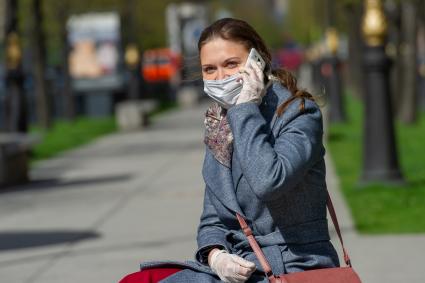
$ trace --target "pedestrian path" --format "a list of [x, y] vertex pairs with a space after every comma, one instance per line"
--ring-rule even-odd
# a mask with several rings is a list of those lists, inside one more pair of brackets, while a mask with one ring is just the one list
[[[192, 259], [196, 246], [196, 231], [201, 209], [204, 185], [201, 174], [204, 147], [202, 142], [203, 134], [203, 114], [207, 105], [201, 105], [191, 109], [174, 111], [157, 118], [149, 129], [134, 133], [117, 133], [100, 139], [89, 145], [35, 165], [31, 173], [33, 183], [0, 193], [0, 282], [27, 283], [71, 283], [116, 282], [124, 275], [137, 270], [139, 261], [169, 259]], [[340, 220], [346, 243], [356, 269], [366, 283], [424, 282], [425, 275], [420, 254], [425, 244], [425, 236], [360, 236], [354, 231], [352, 221], [338, 190], [338, 182], [331, 163], [328, 158], [328, 183]], [[339, 246], [332, 231], [333, 240], [338, 250]]]
[[203, 158], [203, 106], [189, 110], [172, 112], [155, 120], [152, 127], [142, 132], [111, 135], [100, 139], [94, 143], [51, 160], [37, 164], [32, 172], [33, 184], [0, 195], [0, 282], [23, 283], [116, 282], [127, 273], [137, 271], [139, 262], [157, 259], [192, 259], [196, 246], [196, 231], [202, 204], [203, 188], [201, 169]]

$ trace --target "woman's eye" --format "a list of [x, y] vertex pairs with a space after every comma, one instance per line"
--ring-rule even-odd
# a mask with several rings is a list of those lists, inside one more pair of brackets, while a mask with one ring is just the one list
[[227, 65], [228, 68], [234, 68], [238, 66], [238, 62], [229, 62]]
[[212, 67], [204, 67], [203, 70], [204, 73], [210, 74], [214, 72], [214, 68]]

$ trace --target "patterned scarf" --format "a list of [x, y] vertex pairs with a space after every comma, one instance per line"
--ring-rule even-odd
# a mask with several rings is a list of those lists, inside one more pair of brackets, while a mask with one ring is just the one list
[[227, 110], [223, 108], [216, 103], [213, 103], [207, 110], [205, 116], [204, 124], [206, 129], [205, 133], [204, 142], [212, 152], [217, 161], [218, 161], [223, 165], [229, 168], [231, 167], [231, 161], [233, 150], [233, 135], [230, 126], [226, 117]]

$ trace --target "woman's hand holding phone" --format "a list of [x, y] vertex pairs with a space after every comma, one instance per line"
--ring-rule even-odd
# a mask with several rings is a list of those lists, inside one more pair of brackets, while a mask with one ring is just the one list
[[241, 79], [243, 84], [242, 89], [236, 104], [240, 104], [246, 102], [254, 102], [258, 105], [261, 104], [262, 99], [265, 93], [264, 91], [264, 75], [263, 71], [258, 63], [254, 63], [244, 67], [240, 68], [239, 72], [241, 73]]

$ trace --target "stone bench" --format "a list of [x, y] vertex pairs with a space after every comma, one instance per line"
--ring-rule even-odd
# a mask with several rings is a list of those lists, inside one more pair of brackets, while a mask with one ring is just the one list
[[180, 88], [177, 92], [177, 101], [179, 106], [183, 108], [190, 108], [195, 106], [199, 104], [202, 93], [200, 93], [199, 88], [200, 87], [192, 86], [185, 86]]
[[158, 106], [158, 102], [155, 100], [129, 100], [118, 103], [116, 106], [115, 112], [117, 124], [119, 129], [123, 131], [133, 131], [141, 129], [149, 124], [149, 114], [153, 112]]
[[28, 181], [29, 161], [29, 153], [32, 147], [38, 142], [39, 138], [35, 136], [21, 133], [0, 133], [0, 187], [2, 187], [24, 183], [24, 182]]

